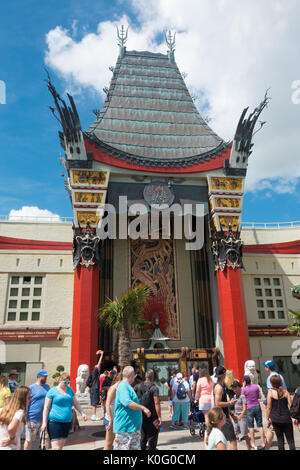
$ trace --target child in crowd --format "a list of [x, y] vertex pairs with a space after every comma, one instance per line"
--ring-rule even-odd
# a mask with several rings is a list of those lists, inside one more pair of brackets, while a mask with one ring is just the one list
[[228, 446], [227, 440], [221, 430], [222, 426], [226, 423], [226, 419], [223, 411], [221, 407], [216, 407], [211, 409], [208, 413], [208, 425], [207, 430], [205, 434], [204, 447], [205, 450], [227, 450]]
[[241, 439], [245, 439], [246, 444], [248, 450], [251, 450], [251, 446], [250, 439], [248, 433], [249, 433], [247, 415], [247, 402], [246, 398], [242, 393], [242, 388], [240, 383], [236, 380], [230, 385], [235, 394], [234, 399], [235, 397], [237, 401], [234, 406], [234, 410], [237, 421], [233, 423], [234, 429], [237, 436], [241, 433]]

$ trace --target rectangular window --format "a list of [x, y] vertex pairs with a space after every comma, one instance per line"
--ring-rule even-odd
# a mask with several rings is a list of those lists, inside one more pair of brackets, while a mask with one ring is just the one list
[[40, 319], [40, 313], [38, 312], [32, 312], [32, 321], [39, 321]]
[[[41, 320], [41, 304], [43, 289], [43, 276], [35, 276], [23, 274], [19, 276], [14, 275], [9, 278], [6, 318], [6, 322], [28, 322], [32, 321], [37, 322]], [[21, 288], [14, 287], [19, 284]]]
[[16, 312], [9, 312], [8, 315], [7, 320], [10, 321], [15, 321], [16, 319]]
[[28, 312], [20, 312], [20, 321], [27, 321], [28, 319]]
[[[253, 280], [255, 294], [258, 319], [261, 320], [286, 320], [285, 308], [286, 308], [284, 301], [283, 292], [280, 286], [282, 286], [282, 281], [280, 277], [274, 277], [271, 276], [267, 277], [254, 277]], [[259, 288], [256, 286], [261, 286], [264, 288]], [[268, 309], [267, 311], [263, 309]]]

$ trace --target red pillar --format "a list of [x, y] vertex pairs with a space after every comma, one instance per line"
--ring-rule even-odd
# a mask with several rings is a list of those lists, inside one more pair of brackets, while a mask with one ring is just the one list
[[236, 378], [241, 381], [244, 375], [244, 363], [251, 358], [249, 336], [246, 311], [241, 268], [234, 269], [226, 267], [224, 271], [219, 270], [217, 273], [219, 295], [223, 344], [224, 348], [225, 368], [233, 370]]
[[98, 348], [98, 323], [97, 312], [99, 304], [99, 271], [96, 265], [89, 266], [88, 268], [78, 264], [74, 274], [74, 286], [73, 309], [71, 357], [71, 387], [76, 391], [76, 386], [75, 382], [77, 375], [78, 366], [82, 364], [87, 364], [91, 372], [97, 361], [96, 352]]

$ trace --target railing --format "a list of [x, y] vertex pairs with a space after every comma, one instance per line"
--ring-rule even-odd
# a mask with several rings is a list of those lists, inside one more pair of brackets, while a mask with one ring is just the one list
[[7, 215], [0, 215], [0, 221], [11, 222], [38, 223], [36, 222], [43, 223], [70, 223], [73, 221], [73, 217], [47, 216], [19, 216], [15, 215], [11, 216]]
[[271, 223], [273, 222], [265, 223], [250, 223], [246, 222], [242, 223], [242, 228], [247, 229], [245, 228], [256, 229], [276, 229], [289, 228], [293, 228], [300, 227], [300, 221], [293, 221], [291, 222], [277, 222]]

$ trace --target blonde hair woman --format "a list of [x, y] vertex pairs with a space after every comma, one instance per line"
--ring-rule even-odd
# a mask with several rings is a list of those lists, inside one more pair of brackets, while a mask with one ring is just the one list
[[233, 370], [226, 370], [225, 377], [225, 385], [227, 394], [230, 400], [233, 399], [235, 394], [232, 388], [232, 385], [235, 380], [236, 380], [235, 377]]
[[66, 373], [62, 373], [59, 379], [58, 387], [53, 387], [46, 395], [43, 414], [43, 423], [41, 429], [42, 433], [47, 427], [53, 450], [61, 450], [64, 446], [72, 424], [72, 405], [80, 412], [86, 422], [87, 418], [80, 405], [70, 385], [70, 376]]
[[1, 376], [0, 379], [0, 409], [4, 407], [8, 402], [7, 398], [11, 397], [11, 392], [8, 386], [8, 378], [5, 376]]
[[228, 443], [224, 435], [221, 430], [222, 426], [226, 423], [226, 419], [223, 411], [221, 407], [216, 407], [211, 409], [208, 413], [208, 424], [207, 429], [205, 435], [205, 450], [227, 450]]
[[118, 373], [115, 377], [110, 388], [109, 388], [106, 401], [106, 413], [104, 419], [104, 424], [106, 428], [106, 436], [105, 445], [103, 450], [111, 450], [114, 442], [115, 435], [113, 431], [113, 422], [114, 416], [115, 402], [116, 392], [118, 387], [122, 380], [122, 373]]
[[21, 446], [21, 442], [20, 437], [24, 429], [26, 422], [27, 409], [29, 405], [31, 396], [30, 395], [30, 389], [24, 386], [20, 386], [15, 391], [8, 404], [6, 404], [0, 413], [0, 450], [20, 450]]

